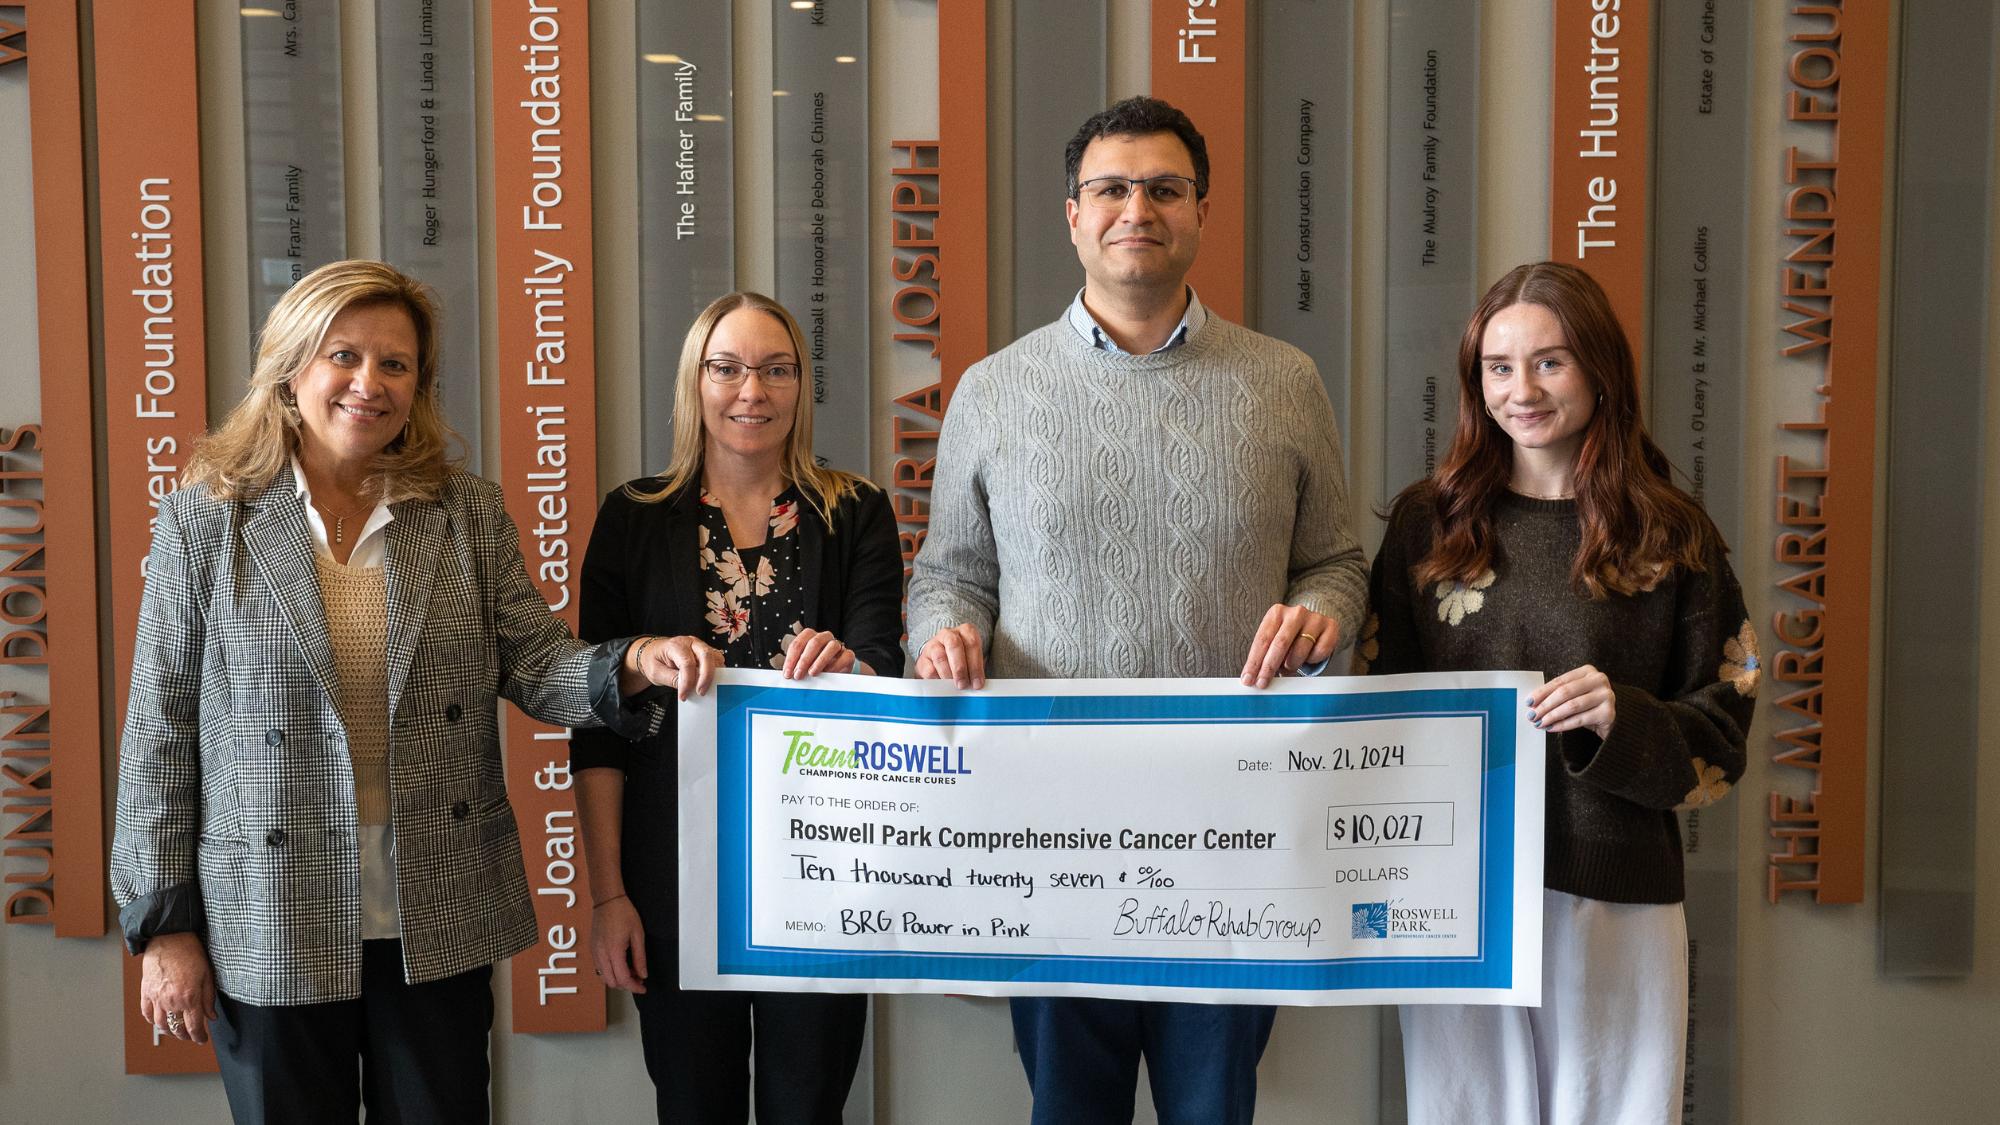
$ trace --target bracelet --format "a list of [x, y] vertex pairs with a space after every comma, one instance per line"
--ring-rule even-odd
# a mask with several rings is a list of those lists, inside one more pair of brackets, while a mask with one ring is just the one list
[[643, 675], [643, 656], [646, 649], [657, 637], [651, 634], [640, 639], [636, 644], [633, 656], [633, 663], [638, 671]]
[[593, 909], [599, 908], [612, 902], [627, 898], [627, 894], [621, 893], [593, 903]]

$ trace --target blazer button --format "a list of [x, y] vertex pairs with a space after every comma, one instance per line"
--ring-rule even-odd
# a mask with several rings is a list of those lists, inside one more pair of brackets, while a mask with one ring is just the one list
[[267, 845], [271, 847], [280, 847], [286, 842], [286, 831], [281, 828], [274, 828], [269, 831], [266, 836]]
[[451, 814], [456, 819], [464, 819], [469, 815], [470, 807], [467, 801], [461, 800], [454, 803], [451, 808]]
[[274, 748], [282, 745], [285, 737], [283, 731], [278, 728], [272, 728], [266, 733], [265, 740], [267, 745]]
[[459, 721], [463, 713], [462, 708], [459, 703], [452, 703], [446, 708], [445, 715], [448, 722], [455, 722]]

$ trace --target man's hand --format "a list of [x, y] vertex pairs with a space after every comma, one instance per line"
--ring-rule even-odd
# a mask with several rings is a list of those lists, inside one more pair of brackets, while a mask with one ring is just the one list
[[1251, 644], [1241, 675], [1243, 685], [1264, 688], [1278, 675], [1296, 671], [1302, 665], [1327, 660], [1339, 645], [1339, 626], [1333, 619], [1301, 607], [1274, 603], [1266, 613]]
[[918, 679], [952, 679], [960, 689], [976, 689], [985, 687], [985, 673], [983, 643], [975, 627], [968, 623], [939, 630], [919, 651], [915, 669]]

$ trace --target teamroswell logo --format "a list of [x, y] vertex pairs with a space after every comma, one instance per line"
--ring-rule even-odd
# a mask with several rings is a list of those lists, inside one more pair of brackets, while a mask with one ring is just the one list
[[971, 775], [964, 745], [889, 742], [855, 739], [849, 747], [839, 747], [817, 742], [814, 730], [790, 730], [782, 732], [786, 741], [780, 773], [816, 776], [849, 777], [862, 779], [954, 784], [958, 776]]

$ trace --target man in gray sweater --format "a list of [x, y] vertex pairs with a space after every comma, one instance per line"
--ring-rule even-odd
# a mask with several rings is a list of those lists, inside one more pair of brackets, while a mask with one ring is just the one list
[[[1207, 313], [1186, 281], [1208, 212], [1208, 158], [1202, 137], [1182, 111], [1143, 96], [1119, 103], [1087, 120], [1066, 148], [1069, 229], [1086, 281], [1064, 316], [968, 369], [953, 398], [941, 434], [928, 533], [909, 586], [908, 629], [916, 675], [980, 689], [989, 670], [1000, 677], [1240, 677], [1247, 686], [1326, 661], [1362, 619], [1367, 566], [1350, 528], [1341, 449], [1330, 405], [1312, 360], [1295, 348]], [[1012, 1006], [1016, 1038], [1033, 1093], [1035, 1123], [1130, 1122], [1140, 1055], [1144, 1053], [1161, 1122], [1250, 1122], [1257, 1066], [1275, 1016], [1272, 1007], [1021, 997]]]

